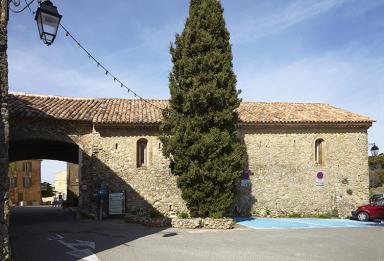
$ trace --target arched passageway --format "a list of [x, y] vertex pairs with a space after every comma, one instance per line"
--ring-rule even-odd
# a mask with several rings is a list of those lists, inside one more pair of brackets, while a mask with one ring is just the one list
[[10, 162], [17, 161], [33, 159], [45, 159], [58, 160], [76, 164], [79, 164], [79, 149], [78, 145], [64, 142], [48, 140], [19, 140], [17, 141], [10, 142], [9, 151], [9, 156]]

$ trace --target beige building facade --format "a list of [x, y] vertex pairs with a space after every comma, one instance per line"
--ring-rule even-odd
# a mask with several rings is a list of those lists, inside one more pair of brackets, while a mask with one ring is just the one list
[[[238, 109], [239, 117], [239, 138], [247, 147], [246, 163], [244, 167], [244, 177], [239, 177], [237, 196], [228, 212], [229, 215], [250, 215], [261, 216], [297, 214], [304, 215], [331, 214], [346, 216], [357, 206], [368, 202], [368, 179], [367, 131], [373, 121], [367, 117], [346, 111], [327, 104], [305, 103], [269, 103], [243, 102]], [[187, 210], [176, 181], [169, 168], [169, 161], [162, 155], [162, 145], [159, 139], [159, 124], [162, 119], [160, 108], [166, 108], [167, 101], [151, 101], [156, 107], [139, 100], [113, 99], [92, 99], [20, 94], [10, 94], [10, 111], [15, 121], [24, 117], [25, 121], [17, 121], [10, 127], [13, 138], [29, 136], [37, 140], [49, 137], [53, 140], [72, 144], [78, 146], [79, 182], [79, 206], [94, 212], [97, 192], [101, 185], [107, 186], [110, 192], [124, 191], [126, 195], [126, 211], [130, 213], [144, 213], [155, 209], [163, 213], [182, 211]]]
[[32, 205], [40, 205], [42, 200], [41, 197], [41, 160], [29, 160], [27, 161], [19, 161], [10, 163], [9, 174], [9, 197], [11, 201], [15, 205], [29, 206]]
[[64, 171], [62, 171], [55, 173], [54, 182], [54, 188], [55, 194], [58, 198], [59, 194], [61, 196], [63, 200], [66, 200], [68, 183], [67, 180], [67, 178], [68, 174], [66, 170]]

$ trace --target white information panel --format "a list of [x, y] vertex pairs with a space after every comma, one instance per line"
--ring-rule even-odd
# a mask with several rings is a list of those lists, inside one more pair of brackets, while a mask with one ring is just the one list
[[124, 193], [110, 193], [109, 196], [109, 215], [119, 215], [123, 214], [124, 208], [124, 202], [125, 198]]

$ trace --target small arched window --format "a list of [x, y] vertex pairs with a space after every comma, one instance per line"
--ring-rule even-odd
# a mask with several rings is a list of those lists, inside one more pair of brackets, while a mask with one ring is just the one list
[[317, 139], [315, 142], [315, 160], [316, 164], [323, 164], [324, 162], [324, 140], [322, 139]]
[[137, 167], [146, 167], [147, 165], [147, 145], [148, 141], [145, 139], [140, 139], [137, 143]]

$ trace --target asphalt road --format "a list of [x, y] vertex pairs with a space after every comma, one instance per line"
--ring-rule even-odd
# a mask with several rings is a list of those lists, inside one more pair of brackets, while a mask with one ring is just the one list
[[384, 227], [339, 228], [254, 230], [240, 226], [230, 231], [161, 229], [144, 227], [139, 225], [127, 224], [120, 220], [108, 220], [101, 222], [90, 220], [76, 220], [73, 214], [68, 210], [50, 207], [18, 207], [12, 209], [11, 224], [11, 241], [16, 261], [62, 261], [87, 260], [91, 261], [138, 260], [174, 261], [191, 260], [268, 260], [339, 260], [384, 260]]

